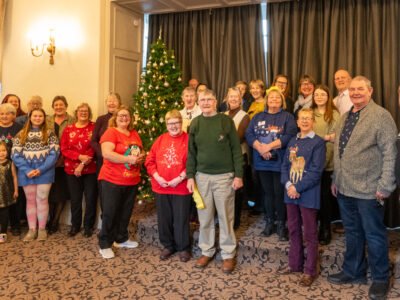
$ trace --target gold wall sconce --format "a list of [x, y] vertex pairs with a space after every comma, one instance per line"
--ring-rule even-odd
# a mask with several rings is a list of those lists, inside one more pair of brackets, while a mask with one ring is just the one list
[[52, 65], [54, 64], [54, 57], [56, 49], [55, 42], [55, 40], [53, 30], [50, 30], [49, 41], [48, 43], [43, 42], [41, 43], [36, 42], [36, 43], [31, 40], [31, 52], [34, 57], [38, 57], [42, 56], [45, 48], [50, 55], [49, 63]]

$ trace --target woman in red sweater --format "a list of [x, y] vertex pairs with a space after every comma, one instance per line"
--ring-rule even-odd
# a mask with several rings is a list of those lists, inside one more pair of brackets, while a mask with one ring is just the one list
[[154, 143], [146, 159], [145, 165], [151, 178], [152, 189], [155, 195], [157, 208], [159, 237], [161, 243], [164, 247], [160, 255], [160, 260], [166, 260], [177, 251], [179, 252], [179, 257], [182, 262], [187, 262], [190, 258], [190, 244], [189, 227], [190, 207], [192, 196], [186, 186], [187, 182], [186, 175], [186, 164], [188, 148], [188, 134], [182, 131], [182, 116], [178, 110], [172, 110], [167, 113], [165, 119], [168, 132], [161, 135]]
[[68, 235], [72, 237], [80, 232], [82, 221], [82, 198], [84, 193], [86, 206], [84, 220], [84, 236], [88, 237], [92, 236], [96, 216], [97, 198], [97, 186], [95, 154], [93, 149], [90, 143], [95, 124], [91, 121], [92, 115], [91, 109], [87, 103], [81, 103], [75, 111], [75, 115], [76, 123], [69, 125], [65, 128], [61, 138], [61, 151], [64, 158], [64, 170], [67, 175], [67, 182], [71, 198], [71, 229]]

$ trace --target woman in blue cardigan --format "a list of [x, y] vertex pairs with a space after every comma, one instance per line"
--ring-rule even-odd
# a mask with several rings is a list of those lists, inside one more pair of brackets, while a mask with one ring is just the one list
[[[12, 154], [11, 157], [18, 170], [18, 185], [23, 187], [27, 201], [26, 211], [28, 220], [29, 230], [23, 240], [27, 242], [35, 239], [42, 240], [47, 240], [46, 224], [49, 210], [48, 201], [48, 196], [51, 185], [54, 180], [55, 166], [59, 153], [59, 147], [58, 140], [54, 132], [47, 128], [46, 119], [46, 115], [43, 109], [33, 109], [28, 116], [28, 120], [23, 128], [13, 140]], [[37, 224], [39, 228], [37, 232]]]
[[[312, 108], [306, 108], [299, 111], [297, 124], [300, 129], [300, 133], [289, 141], [283, 161], [281, 172], [281, 182], [286, 188], [285, 198], [288, 220], [288, 225], [290, 241], [289, 254], [289, 265], [277, 272], [281, 274], [285, 274], [299, 272], [303, 273], [299, 283], [304, 286], [310, 286], [317, 276], [318, 239], [317, 228], [317, 213], [320, 207], [320, 190], [321, 178], [325, 163], [325, 141], [313, 132], [313, 126], [315, 119]], [[307, 256], [304, 263], [303, 233], [307, 252]]]

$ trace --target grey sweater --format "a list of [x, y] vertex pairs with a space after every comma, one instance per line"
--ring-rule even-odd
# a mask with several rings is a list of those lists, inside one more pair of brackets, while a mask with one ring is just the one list
[[334, 146], [334, 170], [333, 181], [336, 185], [339, 192], [345, 196], [363, 199], [375, 199], [375, 195], [377, 191], [388, 193], [392, 192], [396, 188], [394, 170], [397, 151], [396, 146], [397, 129], [394, 120], [388, 111], [377, 104], [371, 99], [367, 106], [360, 113], [360, 117], [354, 129], [343, 153], [342, 158], [339, 158], [339, 139], [347, 117], [349, 113], [345, 113], [341, 118], [336, 131], [336, 138]]

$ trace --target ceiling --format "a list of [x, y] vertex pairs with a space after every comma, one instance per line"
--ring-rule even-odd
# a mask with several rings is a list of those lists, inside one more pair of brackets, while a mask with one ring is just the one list
[[[238, 6], [254, 4], [258, 4], [267, 1], [265, 0], [113, 0], [121, 6], [125, 7], [136, 12], [147, 14], [153, 14], [168, 13], [182, 11], [196, 10], [216, 8], [232, 6]], [[277, 2], [286, 1], [288, 0], [275, 0]]]

